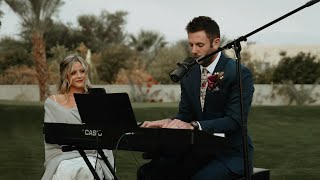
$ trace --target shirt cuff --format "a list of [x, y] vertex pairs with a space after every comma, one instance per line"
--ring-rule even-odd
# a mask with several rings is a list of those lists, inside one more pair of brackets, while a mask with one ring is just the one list
[[197, 121], [195, 122], [198, 124], [199, 128], [199, 130], [202, 130], [202, 128], [199, 122]]

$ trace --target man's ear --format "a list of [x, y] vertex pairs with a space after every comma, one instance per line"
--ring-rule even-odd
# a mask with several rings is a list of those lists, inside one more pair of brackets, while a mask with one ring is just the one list
[[212, 47], [215, 49], [218, 49], [220, 45], [220, 38], [215, 38], [212, 43]]

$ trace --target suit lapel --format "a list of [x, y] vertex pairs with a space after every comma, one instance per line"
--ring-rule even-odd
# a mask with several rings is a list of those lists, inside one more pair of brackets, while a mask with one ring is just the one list
[[192, 77], [188, 78], [192, 81], [188, 83], [190, 83], [191, 84], [192, 94], [194, 94], [194, 97], [193, 97], [195, 104], [197, 104], [199, 110], [201, 111], [200, 96], [200, 82], [201, 84], [200, 79], [201, 74], [200, 71], [200, 65], [196, 64], [193, 68], [194, 68], [193, 71], [189, 71], [191, 72], [190, 75]]
[[224, 70], [226, 62], [227, 62], [227, 59], [223, 54], [222, 52], [219, 60], [214, 70], [214, 74], [216, 72], [222, 72]]
[[[207, 89], [206, 93], [205, 108], [211, 108], [216, 109], [220, 108], [215, 106], [219, 106], [220, 101], [219, 98], [222, 95], [218, 92], [214, 91], [214, 92]], [[225, 69], [226, 64], [228, 60], [227, 59], [222, 53], [217, 64], [214, 70], [213, 75], [216, 72], [223, 72]], [[201, 119], [205, 119], [206, 113], [201, 113]]]
[[[201, 78], [200, 65], [197, 64], [192, 67], [193, 68], [195, 69], [190, 70], [188, 75], [191, 77], [187, 78], [187, 79], [191, 81], [186, 83], [189, 84], [190, 84], [190, 89], [194, 95], [193, 100], [197, 106], [196, 112], [197, 116], [197, 119], [203, 119], [203, 114], [201, 109], [200, 98], [200, 84], [201, 84], [200, 80]], [[217, 65], [215, 68], [214, 72], [220, 72], [224, 70], [227, 60], [227, 59], [222, 53], [221, 56]]]

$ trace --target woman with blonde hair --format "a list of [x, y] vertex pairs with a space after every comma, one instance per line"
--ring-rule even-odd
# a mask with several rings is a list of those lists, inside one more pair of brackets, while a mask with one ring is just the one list
[[[76, 93], [87, 93], [89, 88], [91, 87], [90, 81], [88, 77], [89, 69], [88, 63], [81, 57], [77, 55], [69, 55], [60, 62], [60, 79], [58, 85], [58, 94], [48, 97], [44, 103], [45, 114], [44, 118], [44, 122], [49, 123], [57, 123], [80, 124], [82, 123], [76, 104], [73, 94]], [[50, 144], [45, 142], [45, 164], [44, 162], [45, 171], [41, 180], [76, 180], [80, 179], [93, 180], [94, 177], [81, 156], [78, 151], [63, 152], [60, 145], [56, 144]], [[98, 155], [96, 150], [87, 150], [86, 153], [91, 163], [95, 169], [100, 179], [113, 179], [113, 177], [107, 166], [101, 158]], [[103, 150], [111, 165], [114, 163], [113, 154], [111, 150]]]

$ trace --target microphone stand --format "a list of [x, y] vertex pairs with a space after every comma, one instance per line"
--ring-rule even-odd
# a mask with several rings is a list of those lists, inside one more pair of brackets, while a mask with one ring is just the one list
[[240, 54], [241, 50], [241, 46], [240, 42], [243, 41], [247, 41], [247, 38], [252, 35], [262, 30], [295, 13], [305, 8], [313, 5], [319, 2], [320, 0], [311, 0], [299, 8], [298, 8], [284, 15], [265, 25], [253, 31], [230, 42], [224, 46], [219, 48], [215, 51], [196, 60], [188, 65], [190, 67], [198, 62], [211, 57], [222, 50], [229, 49], [233, 48], [235, 52], [236, 56], [237, 65], [236, 72], [237, 70], [238, 83], [240, 91], [240, 105], [242, 128], [243, 151], [244, 161], [244, 172], [246, 179], [247, 180], [251, 180], [250, 169], [249, 165], [248, 150], [247, 130], [247, 126], [244, 119], [243, 108], [242, 86], [241, 75], [241, 56]]

